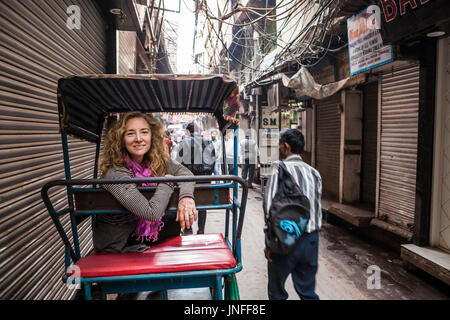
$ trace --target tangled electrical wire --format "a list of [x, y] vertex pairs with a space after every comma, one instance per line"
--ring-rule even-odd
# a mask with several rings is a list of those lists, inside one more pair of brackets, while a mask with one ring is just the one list
[[[227, 0], [222, 7], [211, 8], [211, 1], [197, 0], [197, 9], [195, 13], [204, 17], [204, 26], [207, 30], [207, 42], [211, 53], [210, 61], [204, 67], [212, 66], [225, 65], [231, 60], [236, 67], [235, 72], [239, 73], [240, 69], [248, 69], [257, 78], [285, 63], [294, 62], [301, 66], [310, 67], [318, 63], [329, 53], [337, 52], [347, 44], [333, 30], [333, 26], [341, 19], [339, 15], [341, 6], [345, 0], [281, 0], [271, 7], [264, 8], [244, 7], [238, 3], [231, 9], [231, 1]], [[273, 60], [268, 62], [264, 58], [272, 51]], [[273, 4], [275, 0], [267, 1]], [[214, 15], [213, 10], [218, 12]]]

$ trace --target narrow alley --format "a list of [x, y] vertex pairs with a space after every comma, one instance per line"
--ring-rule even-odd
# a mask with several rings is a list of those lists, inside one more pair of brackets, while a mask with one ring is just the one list
[[[324, 215], [319, 237], [319, 265], [315, 290], [322, 300], [390, 300], [435, 300], [450, 301], [450, 14], [450, 0], [30, 0], [0, 0], [0, 300], [70, 300], [114, 297], [120, 300], [197, 300], [238, 298], [233, 276], [237, 276], [240, 300], [268, 301], [262, 188], [275, 161], [297, 155], [314, 170], [311, 179], [296, 180], [307, 185], [310, 217], [317, 217], [319, 184]], [[213, 184], [194, 188], [194, 183], [209, 183], [219, 171], [227, 175], [242, 170], [250, 187], [244, 224], [238, 227], [243, 242], [230, 247], [218, 233], [224, 233], [225, 211], [238, 204], [228, 192], [238, 193], [238, 184]], [[193, 220], [197, 211], [208, 210], [205, 232], [213, 234], [181, 239], [178, 225]], [[299, 299], [290, 277], [285, 284], [291, 301]], [[291, 219], [281, 218], [282, 230], [290, 228]], [[204, 213], [193, 229], [203, 231]], [[226, 290], [218, 290], [222, 281], [229, 281]], [[149, 249], [137, 240], [160, 241], [148, 243]], [[317, 242], [303, 243], [317, 250]], [[295, 199], [308, 206], [297, 193]]]

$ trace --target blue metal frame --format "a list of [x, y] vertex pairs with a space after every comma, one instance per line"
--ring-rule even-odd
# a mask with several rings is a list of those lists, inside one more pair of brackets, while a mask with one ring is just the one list
[[[235, 268], [227, 269], [208, 270], [179, 272], [175, 272], [122, 276], [102, 277], [88, 278], [80, 278], [80, 283], [90, 290], [90, 286], [94, 283], [102, 283], [102, 292], [106, 294], [113, 293], [128, 293], [161, 290], [165, 291], [170, 289], [210, 287], [215, 289], [220, 288], [220, 290], [215, 290], [219, 300], [223, 299], [223, 294], [221, 288], [223, 277], [241, 271], [243, 267], [242, 264], [238, 264]], [[62, 279], [66, 284], [69, 279], [65, 274]]]
[[[225, 276], [242, 271], [241, 238], [242, 228], [246, 205], [248, 190], [246, 182], [238, 176], [238, 170], [237, 155], [238, 129], [236, 125], [234, 139], [234, 175], [205, 176], [143, 178], [124, 180], [90, 179], [71, 179], [69, 155], [67, 136], [65, 129], [61, 131], [63, 150], [65, 173], [66, 180], [54, 180], [47, 183], [42, 187], [41, 195], [53, 221], [65, 245], [65, 274], [70, 266], [81, 258], [76, 215], [91, 215], [109, 213], [122, 213], [127, 211], [117, 210], [96, 210], [76, 211], [74, 205], [73, 192], [104, 192], [104, 190], [96, 188], [74, 188], [75, 185], [92, 185], [133, 183], [156, 182], [209, 181], [221, 180], [234, 182], [198, 186], [202, 188], [220, 189], [224, 188], [233, 189], [233, 199], [227, 204], [218, 204], [203, 206], [197, 206], [197, 209], [226, 209], [226, 220], [224, 237], [237, 263], [236, 267], [228, 269], [162, 273], [125, 276], [89, 278], [77, 278], [84, 287], [86, 300], [92, 299], [91, 288], [92, 283], [102, 283], [102, 292], [107, 293], [123, 293], [156, 290], [163, 290], [166, 299], [168, 289], [185, 288], [210, 287], [214, 288], [215, 299], [223, 299], [222, 288], [222, 280]], [[66, 186], [69, 206], [57, 212], [52, 204], [47, 191], [54, 186]], [[60, 221], [60, 217], [70, 213], [73, 247]], [[230, 243], [229, 234], [229, 216], [230, 210], [233, 214], [232, 219], [232, 238]], [[94, 167], [97, 167], [100, 145], [98, 141], [96, 148], [96, 161]], [[242, 187], [241, 201], [238, 200], [238, 182]], [[65, 275], [61, 279], [67, 283], [70, 279]], [[171, 207], [167, 210], [177, 210]]]

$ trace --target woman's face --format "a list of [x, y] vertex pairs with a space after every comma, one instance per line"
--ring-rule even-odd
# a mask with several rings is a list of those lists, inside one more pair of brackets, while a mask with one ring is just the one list
[[138, 163], [142, 163], [145, 154], [149, 151], [151, 144], [151, 131], [150, 126], [144, 118], [131, 118], [126, 123], [126, 130], [124, 136], [124, 140], [125, 146], [130, 155], [132, 159]]

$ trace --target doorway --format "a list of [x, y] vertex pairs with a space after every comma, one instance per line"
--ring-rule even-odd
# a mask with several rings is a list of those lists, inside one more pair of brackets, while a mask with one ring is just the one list
[[361, 170], [360, 201], [369, 209], [375, 211], [376, 185], [377, 155], [377, 135], [378, 101], [378, 82], [372, 82], [362, 87], [363, 95], [363, 122], [362, 145]]

